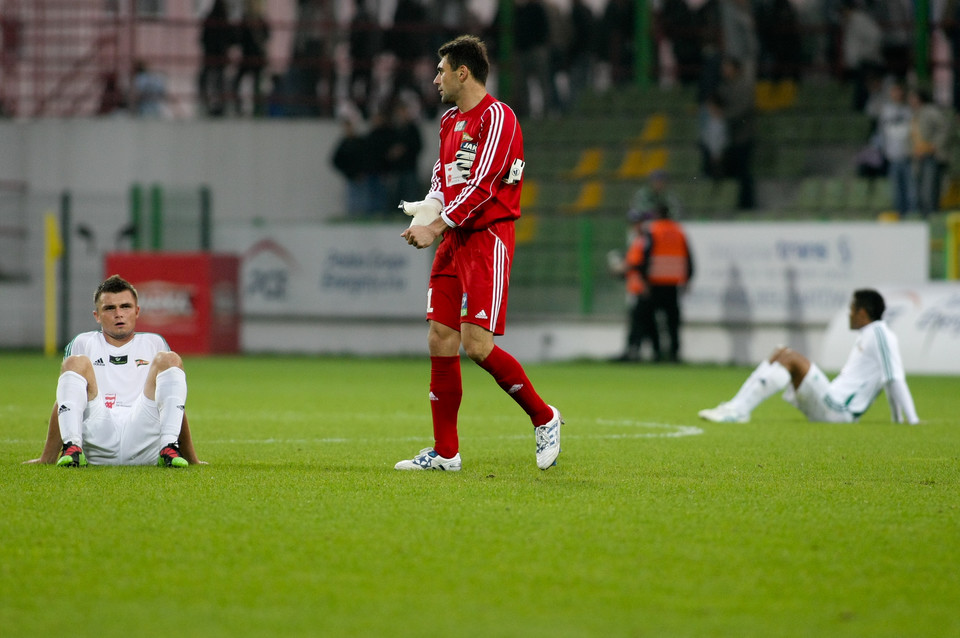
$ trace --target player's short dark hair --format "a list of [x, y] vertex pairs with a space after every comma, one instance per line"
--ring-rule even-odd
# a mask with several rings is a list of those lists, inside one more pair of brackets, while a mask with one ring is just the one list
[[102, 282], [96, 289], [94, 296], [95, 307], [99, 305], [100, 299], [103, 293], [119, 293], [125, 291], [130, 291], [133, 295], [136, 303], [138, 300], [138, 293], [136, 289], [132, 284], [116, 274], [114, 274]]
[[442, 59], [445, 55], [451, 68], [455, 70], [461, 66], [466, 66], [474, 78], [485, 85], [489, 72], [490, 64], [485, 43], [478, 36], [468, 35], [462, 35], [440, 46], [438, 56]]
[[858, 289], [853, 294], [853, 302], [855, 307], [865, 310], [869, 318], [873, 321], [881, 319], [885, 310], [885, 303], [883, 298], [880, 293], [872, 289]]

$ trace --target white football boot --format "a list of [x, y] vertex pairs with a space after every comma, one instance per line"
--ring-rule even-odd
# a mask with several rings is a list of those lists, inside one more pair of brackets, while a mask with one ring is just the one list
[[564, 422], [560, 413], [555, 407], [549, 406], [553, 412], [554, 416], [547, 424], [535, 427], [537, 465], [539, 469], [545, 470], [555, 465], [558, 456], [561, 450], [560, 443], [560, 427]]
[[454, 471], [460, 471], [462, 467], [461, 457], [458, 452], [453, 458], [445, 458], [441, 456], [432, 448], [424, 448], [412, 459], [400, 461], [395, 466], [395, 470], [431, 470]]
[[717, 423], [746, 423], [750, 421], [750, 417], [749, 413], [739, 411], [732, 407], [727, 403], [722, 403], [714, 408], [706, 409], [702, 410], [698, 413], [699, 417], [705, 420]]

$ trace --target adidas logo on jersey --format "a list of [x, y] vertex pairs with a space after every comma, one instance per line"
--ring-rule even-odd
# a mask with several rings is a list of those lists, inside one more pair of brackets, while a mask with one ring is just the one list
[[486, 310], [480, 310], [475, 316], [476, 319], [486, 320], [488, 317], [485, 311]]
[[58, 416], [63, 413], [71, 410], [70, 409], [70, 408], [64, 405], [61, 405], [58, 410]]
[[508, 394], [512, 395], [519, 391], [523, 388], [523, 384], [515, 384], [511, 386], [512, 387], [508, 390]]
[[437, 396], [431, 391], [429, 394], [429, 400], [433, 401], [437, 401], [439, 400]]
[[104, 366], [105, 364], [102, 358], [98, 358], [93, 364], [95, 366]]

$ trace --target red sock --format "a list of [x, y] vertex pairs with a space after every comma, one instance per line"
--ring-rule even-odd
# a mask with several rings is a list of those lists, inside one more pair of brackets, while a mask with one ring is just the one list
[[525, 373], [520, 363], [511, 355], [495, 345], [490, 354], [478, 365], [494, 377], [499, 386], [511, 396], [530, 417], [534, 426], [546, 424], [553, 418], [553, 412], [537, 393]]
[[431, 367], [430, 396], [435, 441], [434, 450], [443, 458], [451, 458], [458, 453], [459, 446], [457, 428], [457, 418], [462, 396], [462, 383], [459, 356], [447, 357], [431, 356]]

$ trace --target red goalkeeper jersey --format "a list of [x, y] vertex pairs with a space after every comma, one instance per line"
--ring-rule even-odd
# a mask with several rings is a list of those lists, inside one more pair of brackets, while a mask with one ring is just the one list
[[[431, 194], [442, 193], [444, 205], [443, 217], [447, 223], [468, 231], [486, 228], [496, 221], [518, 219], [521, 213], [519, 205], [523, 173], [523, 143], [521, 129], [512, 108], [488, 95], [476, 106], [464, 114], [455, 106], [441, 117], [439, 157], [434, 167], [431, 183]], [[456, 154], [462, 148], [476, 153], [469, 175], [465, 177], [458, 168]]]

